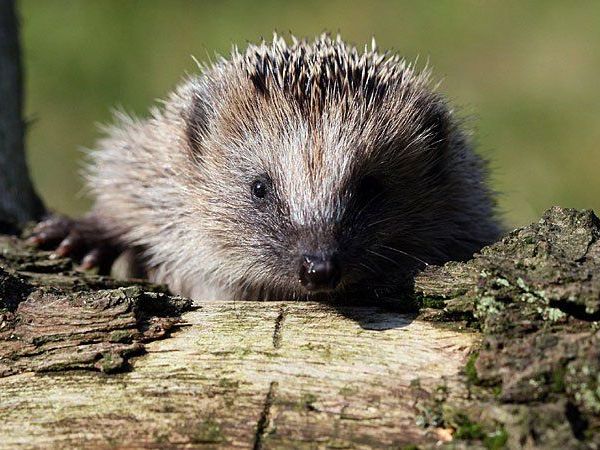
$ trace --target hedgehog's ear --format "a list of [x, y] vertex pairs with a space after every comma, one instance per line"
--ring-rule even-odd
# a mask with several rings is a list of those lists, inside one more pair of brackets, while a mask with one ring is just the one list
[[187, 128], [186, 132], [188, 144], [191, 151], [196, 157], [201, 156], [202, 142], [208, 131], [208, 107], [203, 95], [199, 92], [195, 92], [192, 98], [191, 105], [186, 115]]

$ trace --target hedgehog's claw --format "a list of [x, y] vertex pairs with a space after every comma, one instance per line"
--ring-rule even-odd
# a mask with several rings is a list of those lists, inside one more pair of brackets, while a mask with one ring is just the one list
[[101, 245], [90, 249], [81, 260], [81, 263], [76, 270], [87, 271], [98, 268], [99, 273], [110, 273], [111, 268], [113, 263], [119, 254], [118, 249], [112, 246], [106, 245]]
[[79, 221], [60, 216], [53, 216], [36, 225], [27, 241], [29, 245], [45, 249], [53, 249], [50, 258], [69, 257], [80, 263], [76, 270], [87, 271], [98, 268], [101, 273], [109, 273], [112, 264], [118, 255], [118, 250], [107, 242], [99, 238], [90, 225], [89, 220], [83, 219]]
[[27, 243], [36, 247], [45, 248], [52, 247], [65, 240], [70, 233], [73, 226], [73, 220], [60, 216], [53, 216], [42, 221], [35, 226], [30, 237], [27, 239]]
[[58, 247], [54, 250], [54, 254], [60, 257], [64, 257], [69, 256], [75, 253], [76, 249], [81, 245], [81, 239], [77, 237], [74, 233], [71, 233], [61, 241]]

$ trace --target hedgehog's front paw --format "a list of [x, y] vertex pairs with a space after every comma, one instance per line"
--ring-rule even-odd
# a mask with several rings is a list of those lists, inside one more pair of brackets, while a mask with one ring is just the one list
[[78, 220], [54, 214], [36, 225], [27, 241], [30, 244], [43, 249], [54, 249], [53, 254], [57, 257], [70, 257], [79, 262], [78, 270], [90, 270], [96, 268], [102, 273], [108, 273], [112, 264], [119, 253], [119, 249], [102, 236], [104, 235], [91, 215]]

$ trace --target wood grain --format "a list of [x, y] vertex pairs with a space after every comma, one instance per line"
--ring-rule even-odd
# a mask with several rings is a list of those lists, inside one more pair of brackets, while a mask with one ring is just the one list
[[0, 379], [0, 445], [4, 447], [71, 447], [192, 448], [208, 446], [232, 448], [385, 448], [423, 440], [425, 431], [416, 425], [411, 381], [417, 377], [424, 383], [438, 384], [442, 377], [454, 378], [462, 366], [475, 335], [441, 329], [424, 322], [411, 320], [411, 316], [393, 313], [374, 307], [335, 308], [316, 303], [222, 303], [204, 303], [201, 308], [182, 316], [188, 325], [168, 339], [146, 344], [148, 354], [136, 359], [133, 372], [109, 376], [80, 372], [40, 375], [23, 374]]

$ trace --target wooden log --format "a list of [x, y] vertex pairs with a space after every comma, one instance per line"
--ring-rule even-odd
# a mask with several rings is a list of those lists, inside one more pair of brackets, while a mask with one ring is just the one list
[[0, 441], [3, 445], [101, 447], [119, 446], [142, 447], [197, 446], [211, 444], [233, 448], [304, 448], [319, 447], [386, 448], [422, 441], [428, 432], [415, 424], [411, 382], [419, 376], [424, 384], [438, 383], [441, 377], [456, 377], [474, 340], [474, 334], [441, 329], [406, 315], [391, 314], [378, 308], [339, 307], [335, 309], [318, 303], [204, 303], [199, 310], [183, 315], [188, 325], [168, 339], [146, 345], [147, 355], [136, 359], [133, 372], [110, 376], [77, 372], [39, 376], [24, 374], [0, 379]]
[[329, 305], [307, 302], [200, 302], [194, 310], [185, 300], [170, 296], [159, 288], [137, 281], [124, 282], [73, 272], [70, 260], [48, 258], [48, 253], [31, 251], [17, 238], [0, 238], [0, 443], [3, 448], [399, 448], [414, 444], [429, 449], [441, 444], [456, 448], [597, 448], [600, 444], [599, 334], [600, 288], [600, 221], [592, 212], [553, 208], [536, 224], [514, 231], [470, 261], [429, 268], [416, 276], [413, 293], [399, 303], [420, 305], [420, 311], [404, 315], [383, 305]]

